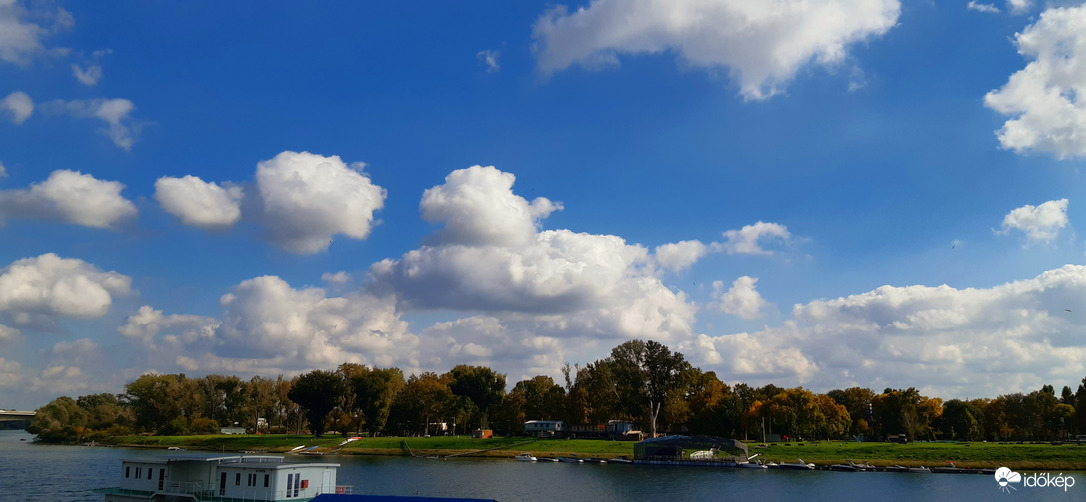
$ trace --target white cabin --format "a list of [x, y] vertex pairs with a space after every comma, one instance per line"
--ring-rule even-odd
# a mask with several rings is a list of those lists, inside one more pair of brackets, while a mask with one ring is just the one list
[[97, 489], [98, 493], [104, 493], [106, 502], [189, 500], [202, 502], [235, 499], [250, 501], [279, 501], [290, 500], [307, 501], [320, 494], [350, 492], [349, 487], [336, 486], [336, 474], [339, 464], [325, 463], [289, 463], [279, 456], [228, 456], [230, 457], [150, 459], [123, 461], [120, 487]]

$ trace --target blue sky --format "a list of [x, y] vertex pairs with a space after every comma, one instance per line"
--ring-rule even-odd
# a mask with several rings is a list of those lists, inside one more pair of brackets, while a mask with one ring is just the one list
[[795, 2], [601, 0], [563, 5], [543, 2], [244, 3], [0, 2], [0, 408], [35, 408], [57, 396], [116, 391], [143, 372], [287, 376], [348, 361], [439, 373], [461, 363], [490, 365], [514, 382], [540, 373], [558, 377], [562, 363], [591, 363], [628, 338], [658, 339], [725, 381], [814, 388], [911, 387], [942, 398], [987, 396], [1076, 384], [1086, 375], [1086, 243], [1077, 233], [1086, 141], [1086, 10], [1079, 2], [835, 0]]

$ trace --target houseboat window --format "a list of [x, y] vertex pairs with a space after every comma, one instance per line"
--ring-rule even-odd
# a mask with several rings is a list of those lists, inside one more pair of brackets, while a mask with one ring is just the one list
[[141, 478], [142, 474], [142, 467], [137, 467], [136, 472], [135, 478], [137, 479]]
[[270, 476], [267, 474], [265, 474], [264, 477], [264, 487], [269, 487]]
[[301, 474], [300, 473], [295, 475], [293, 492], [293, 496], [296, 497], [299, 495], [300, 478]]
[[126, 466], [125, 471], [125, 478], [129, 478], [130, 476], [131, 466]]
[[148, 475], [148, 480], [152, 480], [153, 478], [153, 469], [152, 467], [148, 467], [147, 473]]
[[164, 486], [164, 482], [165, 470], [164, 468], [160, 468], [159, 471], [158, 490], [162, 490]]
[[240, 486], [241, 477], [241, 473], [239, 472], [237, 473], [236, 474], [236, 486]]
[[225, 489], [227, 482], [227, 472], [221, 472], [220, 474], [219, 493], [220, 497], [225, 494]]
[[288, 474], [287, 479], [286, 487], [287, 489], [285, 495], [287, 498], [291, 498], [293, 480], [294, 478], [294, 474]]

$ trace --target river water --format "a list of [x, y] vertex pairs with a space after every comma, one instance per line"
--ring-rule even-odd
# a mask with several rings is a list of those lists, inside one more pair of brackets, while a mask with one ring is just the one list
[[[301, 461], [339, 462], [338, 485], [353, 485], [354, 493], [486, 498], [502, 502], [567, 501], [603, 502], [636, 500], [677, 502], [710, 500], [773, 501], [777, 500], [924, 501], [1003, 500], [1086, 500], [1086, 472], [1062, 472], [1076, 481], [1070, 489], [1017, 487], [1004, 494], [992, 475], [916, 474], [699, 468], [608, 464], [526, 463], [511, 460], [453, 459], [442, 461], [406, 457], [330, 456], [316, 458], [304, 457]], [[45, 445], [32, 443], [32, 436], [22, 431], [0, 431], [0, 501], [101, 501], [105, 497], [92, 493], [90, 489], [120, 485], [122, 459], [213, 455], [205, 452], [171, 452], [160, 450]], [[1022, 471], [1023, 478], [1033, 473]]]

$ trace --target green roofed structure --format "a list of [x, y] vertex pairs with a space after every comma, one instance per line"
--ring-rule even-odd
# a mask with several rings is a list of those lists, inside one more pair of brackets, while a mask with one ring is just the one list
[[748, 462], [749, 452], [747, 445], [736, 440], [704, 435], [693, 436], [670, 435], [661, 437], [643, 440], [635, 444], [634, 453], [634, 463], [677, 465], [734, 466]]

